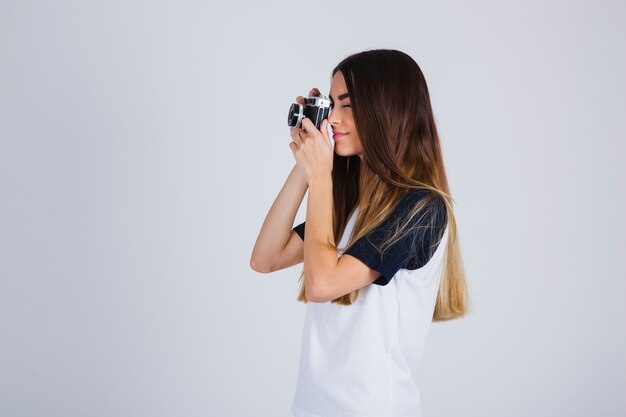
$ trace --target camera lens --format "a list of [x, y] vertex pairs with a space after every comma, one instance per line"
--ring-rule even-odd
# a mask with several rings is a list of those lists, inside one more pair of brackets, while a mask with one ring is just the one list
[[300, 124], [303, 117], [303, 106], [298, 103], [293, 103], [289, 109], [288, 118], [288, 126], [299, 128]]

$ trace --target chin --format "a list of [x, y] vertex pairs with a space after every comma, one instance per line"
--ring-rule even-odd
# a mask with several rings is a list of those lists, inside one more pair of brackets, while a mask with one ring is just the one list
[[351, 156], [352, 156], [350, 152], [347, 152], [339, 150], [337, 149], [339, 148], [335, 147], [335, 153], [338, 155], [346, 157]]

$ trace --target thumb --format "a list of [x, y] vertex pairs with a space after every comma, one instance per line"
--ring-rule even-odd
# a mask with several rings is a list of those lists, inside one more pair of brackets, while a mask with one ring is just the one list
[[321, 132], [324, 137], [329, 145], [332, 145], [330, 139], [329, 135], [328, 130], [329, 123], [328, 123], [327, 119], [324, 119], [321, 125]]

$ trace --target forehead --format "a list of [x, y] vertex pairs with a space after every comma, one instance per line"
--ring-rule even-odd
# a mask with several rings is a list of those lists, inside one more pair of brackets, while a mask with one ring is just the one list
[[345, 80], [341, 71], [337, 71], [331, 80], [330, 93], [333, 97], [335, 97], [340, 94], [346, 93], [347, 91]]

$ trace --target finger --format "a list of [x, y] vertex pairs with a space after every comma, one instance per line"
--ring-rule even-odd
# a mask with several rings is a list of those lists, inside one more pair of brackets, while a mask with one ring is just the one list
[[290, 135], [292, 139], [292, 142], [296, 143], [298, 145], [300, 144], [302, 140], [301, 133], [301, 129], [300, 129], [292, 127], [290, 129]]
[[304, 97], [302, 96], [298, 96], [296, 99], [296, 103], [303, 104], [305, 103]]
[[309, 95], [312, 96], [317, 96], [321, 95], [320, 91], [318, 90], [320, 89], [314, 88], [312, 90], [311, 88]]
[[318, 130], [311, 120], [307, 117], [304, 117], [302, 120], [302, 125], [307, 133], [311, 133], [312, 134], [316, 131]]
[[321, 126], [321, 130], [320, 130], [326, 141], [329, 145], [333, 145], [332, 144], [330, 140], [328, 129], [329, 124], [327, 119], [324, 119], [322, 122]]

